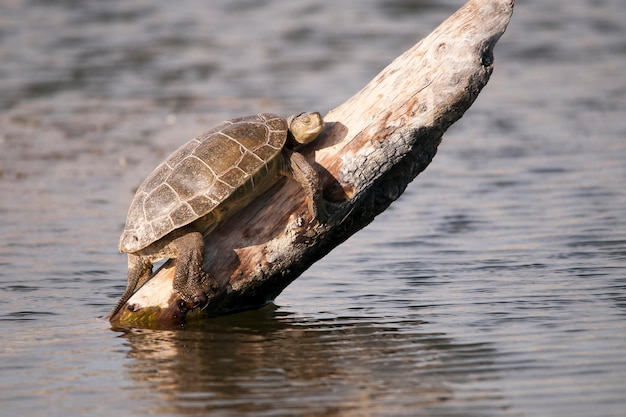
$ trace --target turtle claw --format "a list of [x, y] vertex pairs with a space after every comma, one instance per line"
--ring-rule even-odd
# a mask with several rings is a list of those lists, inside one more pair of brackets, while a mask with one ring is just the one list
[[188, 280], [180, 285], [175, 285], [174, 288], [181, 298], [189, 307], [191, 309], [199, 307], [202, 309], [206, 308], [214, 298], [219, 289], [219, 284], [206, 273], [202, 270], [199, 280], [194, 279], [190, 276]]
[[321, 200], [317, 202], [314, 218], [315, 225], [329, 225], [331, 226], [337, 223], [336, 215], [340, 207], [336, 204], [329, 202], [325, 200]]
[[195, 308], [199, 306], [206, 306], [208, 303], [208, 298], [203, 292], [199, 293], [190, 294], [179, 290], [176, 290], [182, 301], [190, 310]]
[[189, 280], [186, 284], [181, 287], [175, 286], [176, 291], [184, 302], [192, 309], [197, 307], [208, 303], [208, 298], [204, 291], [199, 284], [196, 283], [194, 286]]

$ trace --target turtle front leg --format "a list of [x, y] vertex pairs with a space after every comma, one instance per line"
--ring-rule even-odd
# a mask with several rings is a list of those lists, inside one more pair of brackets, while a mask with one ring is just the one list
[[173, 285], [174, 291], [175, 289], [184, 301], [193, 305], [193, 307], [201, 306], [205, 306], [214, 295], [215, 290], [214, 286], [210, 285], [212, 281], [207, 273], [203, 269], [203, 257], [205, 245], [202, 233], [195, 231], [189, 231], [172, 240], [171, 244], [176, 256], [176, 270]]
[[124, 305], [131, 297], [137, 289], [144, 285], [149, 280], [152, 273], [152, 262], [146, 257], [129, 253], [128, 256], [128, 279], [126, 288], [123, 294], [117, 304], [106, 318], [112, 318]]
[[323, 223], [327, 222], [329, 218], [328, 206], [327, 202], [323, 199], [323, 195], [321, 183], [316, 171], [302, 154], [294, 151], [284, 150], [285, 154], [285, 164], [281, 173], [286, 176], [292, 178], [300, 184], [308, 198], [308, 208], [313, 218]]

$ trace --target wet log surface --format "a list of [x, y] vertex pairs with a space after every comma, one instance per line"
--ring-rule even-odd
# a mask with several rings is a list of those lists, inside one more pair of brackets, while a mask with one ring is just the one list
[[187, 311], [172, 286], [176, 262], [169, 261], [141, 288], [110, 321], [116, 326], [157, 326], [180, 323], [202, 317], [262, 307], [273, 300], [295, 279], [314, 263], [370, 222], [400, 196], [408, 184], [430, 163], [447, 128], [464, 115], [488, 81], [494, 66], [493, 48], [506, 29], [513, 10], [513, 0], [471, 0], [424, 39], [395, 60], [358, 93], [325, 116], [326, 127], [321, 137], [303, 151], [317, 170], [323, 182], [325, 199], [332, 203], [330, 222], [321, 223], [310, 217], [302, 190], [294, 181], [283, 181], [220, 226], [206, 240], [204, 269], [221, 283], [219, 294], [203, 309]]

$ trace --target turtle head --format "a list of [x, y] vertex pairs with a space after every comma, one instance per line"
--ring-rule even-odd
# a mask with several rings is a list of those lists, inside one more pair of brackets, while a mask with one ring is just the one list
[[307, 144], [315, 140], [322, 131], [324, 127], [324, 122], [322, 116], [317, 112], [305, 112], [293, 115], [288, 119], [288, 123], [292, 145], [295, 146]]

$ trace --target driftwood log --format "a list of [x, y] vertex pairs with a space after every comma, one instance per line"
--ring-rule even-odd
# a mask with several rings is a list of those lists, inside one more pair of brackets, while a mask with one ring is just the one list
[[224, 314], [261, 307], [272, 301], [294, 280], [316, 261], [368, 224], [402, 194], [409, 182], [428, 166], [435, 154], [444, 132], [470, 107], [490, 78], [494, 65], [493, 48], [507, 27], [513, 10], [514, 0], [470, 0], [428, 36], [395, 60], [358, 93], [325, 116], [326, 127], [321, 137], [305, 153], [316, 168], [323, 182], [325, 199], [333, 203], [331, 222], [322, 224], [310, 218], [302, 190], [293, 182], [283, 181], [216, 229], [207, 239], [204, 268], [222, 284], [219, 294], [204, 309], [186, 310], [172, 286], [176, 262], [170, 260], [141, 288], [111, 320], [112, 324], [124, 326], [156, 326], [181, 323], [199, 317]]

